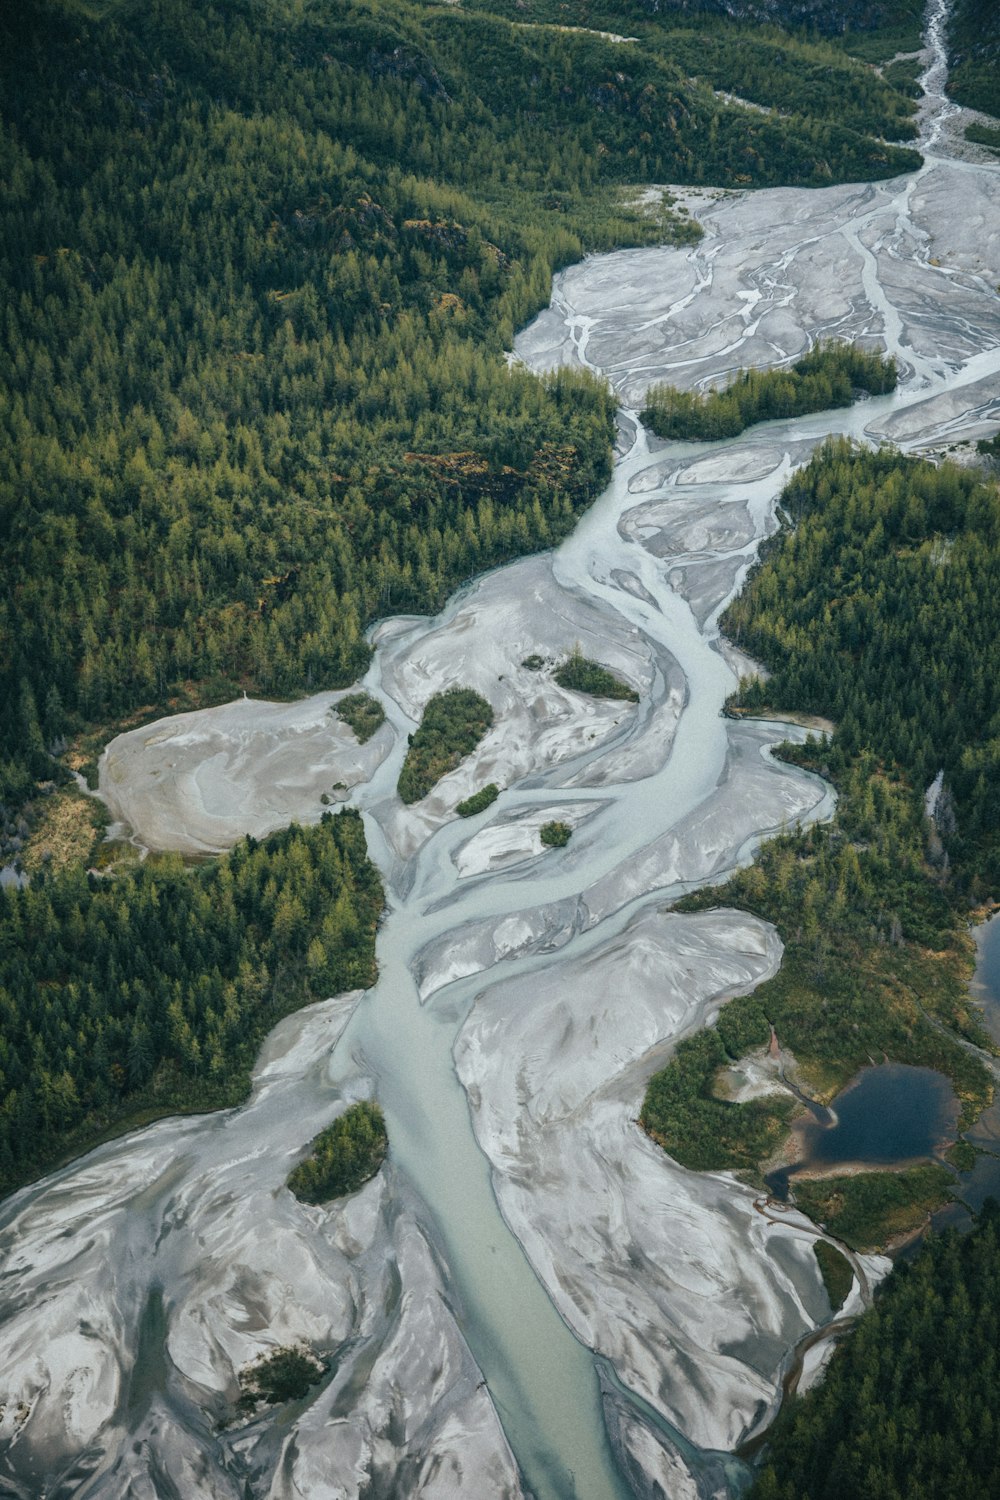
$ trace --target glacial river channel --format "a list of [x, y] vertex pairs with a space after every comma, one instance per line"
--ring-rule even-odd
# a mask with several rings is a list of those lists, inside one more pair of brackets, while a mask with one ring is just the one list
[[[680, 917], [665, 908], [678, 891], [722, 876], [779, 827], [831, 815], [830, 789], [769, 754], [796, 726], [726, 721], [719, 712], [744, 663], [719, 637], [717, 619], [776, 523], [777, 496], [789, 475], [830, 432], [918, 451], [994, 431], [1000, 410], [1000, 164], [958, 159], [948, 141], [955, 109], [943, 98], [942, 0], [932, 0], [921, 170], [889, 183], [688, 196], [706, 236], [696, 248], [629, 251], [589, 259], [558, 277], [550, 307], [518, 337], [515, 354], [537, 371], [572, 361], [607, 375], [622, 398], [620, 454], [610, 486], [555, 553], [491, 573], [457, 594], [439, 618], [383, 621], [365, 688], [383, 701], [389, 721], [348, 775], [344, 742], [325, 760], [332, 693], [292, 708], [242, 703], [149, 726], [113, 743], [102, 762], [102, 792], [141, 844], [198, 850], [320, 812], [319, 792], [344, 774], [388, 891], [375, 989], [320, 1004], [283, 1022], [265, 1045], [248, 1105], [219, 1115], [169, 1120], [110, 1144], [9, 1199], [0, 1212], [0, 1495], [25, 1500], [130, 1496], [187, 1500], [475, 1496], [477, 1500], [614, 1500], [667, 1494], [676, 1500], [738, 1493], [746, 1473], [731, 1451], [771, 1420], [794, 1349], [830, 1319], [812, 1250], [815, 1230], [793, 1211], [768, 1211], [728, 1175], [682, 1172], [634, 1124], [645, 1081], [679, 1037], [711, 1021], [721, 1002], [775, 972], [781, 944], [766, 925], [735, 911]], [[635, 415], [651, 380], [703, 386], [745, 365], [787, 363], [818, 337], [862, 338], [897, 355], [903, 379], [894, 395], [716, 444], [659, 444]], [[290, 1165], [347, 1101], [376, 1095], [387, 1115], [391, 1157], [381, 1176], [345, 1204], [305, 1209], [283, 1187]], [[497, 722], [474, 758], [416, 810], [404, 811], [393, 793], [408, 736], [431, 692], [461, 681], [492, 700]], [[268, 1349], [301, 1340], [328, 1358], [328, 1373], [303, 1402], [235, 1422], [238, 1371]], [[578, 643], [640, 688], [638, 707], [583, 700], [522, 665], [535, 652], [551, 661]], [[454, 803], [489, 779], [505, 788], [495, 806], [471, 820], [453, 818]], [[575, 828], [566, 849], [540, 852], [538, 824], [558, 815]], [[860, 1307], [885, 1263], [860, 1257], [849, 1311]]]

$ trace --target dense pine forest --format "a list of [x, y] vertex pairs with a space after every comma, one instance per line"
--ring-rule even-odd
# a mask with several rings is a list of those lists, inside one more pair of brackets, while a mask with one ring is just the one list
[[108, 880], [75, 868], [0, 896], [0, 1194], [128, 1124], [184, 1109], [236, 1104], [246, 1095], [251, 1064], [264, 1037], [282, 1015], [314, 1000], [375, 982], [374, 933], [382, 902], [381, 884], [367, 857], [360, 815], [346, 810], [307, 831], [294, 826], [259, 843], [248, 838], [218, 862], [189, 869], [175, 856], [150, 857], [137, 871]]
[[742, 700], [749, 707], [765, 698], [772, 706], [828, 715], [838, 724], [837, 734], [824, 757], [837, 772], [864, 751], [874, 752], [880, 764], [897, 767], [918, 795], [942, 769], [951, 809], [944, 832], [951, 863], [950, 885], [976, 898], [1000, 887], [1000, 643], [996, 630], [997, 581], [1000, 576], [1000, 499], [996, 485], [956, 466], [901, 459], [894, 451], [871, 452], [833, 441], [790, 481], [780, 502], [792, 523], [724, 617], [725, 631], [772, 670], [768, 682], [751, 686]]
[[[107, 721], [141, 706], [216, 700], [240, 685], [275, 696], [350, 682], [368, 661], [362, 627], [381, 612], [438, 606], [456, 582], [488, 564], [556, 541], [608, 475], [611, 411], [607, 393], [581, 374], [541, 381], [501, 359], [516, 326], [547, 299], [551, 270], [588, 249], [686, 232], [681, 222], [623, 211], [613, 183], [655, 180], [755, 185], [891, 175], [916, 159], [864, 132], [891, 130], [903, 98], [858, 63], [849, 75], [867, 103], [854, 116], [844, 102], [787, 118], [736, 108], [688, 77], [666, 47], [625, 49], [596, 37], [518, 27], [497, 17], [395, 3], [306, 8], [247, 0], [225, 6], [174, 0], [111, 8], [97, 20], [56, 0], [31, 0], [0, 19], [0, 168], [6, 187], [0, 234], [4, 388], [0, 401], [0, 529], [6, 564], [0, 614], [0, 692], [17, 710], [3, 718], [0, 798], [16, 802], [46, 770], [44, 750], [83, 722]], [[776, 90], [810, 71], [802, 49], [771, 59]]]
[[828, 120], [893, 140], [912, 139], [916, 133], [908, 90], [898, 91], [884, 74], [858, 66], [853, 52], [877, 62], [922, 45], [923, 0], [897, 0], [891, 5], [860, 7], [827, 2], [799, 5], [784, 0], [759, 7], [739, 0], [702, 0], [698, 3], [651, 0], [463, 0], [463, 7], [505, 16], [523, 27], [585, 27], [627, 37], [649, 53], [681, 66], [686, 73], [718, 90], [783, 114]]

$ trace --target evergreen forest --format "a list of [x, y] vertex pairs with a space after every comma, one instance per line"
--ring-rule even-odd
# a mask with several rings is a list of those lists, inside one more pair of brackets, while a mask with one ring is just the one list
[[350, 1106], [311, 1142], [310, 1155], [297, 1165], [289, 1176], [288, 1184], [293, 1193], [305, 1203], [321, 1203], [355, 1191], [378, 1172], [388, 1150], [388, 1139], [383, 1113], [376, 1103], [362, 1101]]
[[955, 0], [949, 23], [949, 92], [958, 103], [1000, 118], [1000, 11], [993, 0]]
[[383, 899], [377, 872], [368, 860], [360, 815], [348, 809], [307, 830], [294, 825], [260, 843], [248, 838], [219, 860], [190, 869], [176, 856], [149, 857], [137, 870], [107, 879], [76, 867], [34, 879], [26, 889], [0, 889], [0, 1194], [110, 1135], [170, 1112], [238, 1104], [247, 1093], [250, 1069], [264, 1036], [284, 1014], [315, 1000], [375, 982], [374, 934]]
[[85, 723], [106, 723], [138, 709], [219, 701], [239, 687], [276, 697], [350, 683], [369, 659], [363, 627], [382, 612], [436, 608], [459, 580], [502, 559], [556, 542], [608, 476], [612, 410], [607, 390], [583, 373], [540, 380], [502, 360], [516, 327], [547, 300], [552, 270], [588, 250], [692, 233], [689, 220], [628, 208], [619, 184], [665, 180], [753, 186], [889, 176], [915, 164], [914, 152], [884, 143], [910, 105], [867, 67], [842, 57], [837, 109], [825, 95], [809, 106], [806, 74], [826, 64], [803, 43], [771, 56], [775, 91], [798, 88], [802, 112], [781, 116], [728, 103], [666, 45], [626, 49], [599, 37], [516, 25], [496, 15], [376, 0], [304, 8], [287, 0], [165, 0], [82, 9], [60, 0], [26, 0], [0, 17], [0, 306], [0, 533], [6, 562], [0, 608], [0, 694], [13, 708], [0, 725], [0, 801], [17, 804], [49, 770], [44, 752]]
[[[398, 781], [398, 794], [404, 803], [411, 804], [425, 797], [439, 781], [472, 752], [493, 723], [493, 712], [489, 702], [472, 689], [456, 687], [432, 696], [425, 706], [418, 729], [412, 734]], [[478, 793], [474, 812], [479, 810], [482, 793]]]

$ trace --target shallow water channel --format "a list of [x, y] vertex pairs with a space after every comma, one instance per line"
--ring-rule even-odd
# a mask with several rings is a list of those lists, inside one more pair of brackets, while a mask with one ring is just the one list
[[[897, 182], [750, 194], [694, 204], [707, 232], [700, 246], [595, 256], [557, 278], [551, 306], [517, 339], [516, 354], [538, 371], [571, 361], [605, 373], [622, 396], [621, 453], [611, 485], [551, 558], [518, 563], [470, 584], [435, 620], [401, 620], [381, 629], [366, 686], [386, 706], [385, 757], [351, 788], [389, 896], [374, 990], [314, 1007], [282, 1024], [263, 1050], [250, 1103], [220, 1116], [168, 1121], [106, 1146], [10, 1199], [1, 1209], [0, 1492], [25, 1499], [140, 1495], [231, 1500], [407, 1495], [592, 1500], [662, 1493], [686, 1500], [738, 1491], [744, 1470], [726, 1453], [770, 1419], [793, 1346], [829, 1317], [805, 1222], [761, 1214], [752, 1193], [726, 1176], [683, 1173], [633, 1123], [646, 1079], [678, 1039], [710, 1021], [722, 1001], [772, 974], [781, 952], [773, 931], [738, 912], [681, 917], [663, 911], [676, 892], [723, 875], [780, 826], [831, 815], [830, 789], [769, 755], [790, 726], [727, 722], [719, 712], [743, 665], [719, 639], [717, 619], [776, 523], [776, 500], [788, 475], [830, 431], [910, 447], [984, 432], [1000, 405], [1000, 170], [935, 156], [945, 120], [939, 0], [934, 0], [925, 167]], [[901, 389], [847, 411], [765, 426], [727, 444], [656, 444], [636, 420], [645, 385], [664, 376], [690, 388], [747, 364], [790, 361], [815, 337], [831, 335], [879, 340], [901, 359]], [[439, 811], [404, 816], [393, 791], [408, 737], [430, 692], [459, 679], [490, 695], [498, 720], [480, 775], [506, 788], [494, 808], [465, 823]], [[283, 1188], [289, 1168], [345, 1101], [377, 1093], [392, 1141], [388, 1170], [347, 1204], [304, 1210]], [[237, 1371], [264, 1349], [302, 1339], [331, 1354], [327, 1381], [295, 1410], [228, 1427]], [[568, 650], [578, 639], [642, 688], [639, 708], [613, 713], [566, 701], [520, 669], [528, 652]], [[207, 799], [189, 720], [138, 731], [120, 774], [142, 789], [145, 756], [173, 755], [168, 783]], [[543, 854], [510, 825], [566, 811], [575, 831], [567, 848]], [[238, 722], [244, 759], [253, 756], [254, 704], [214, 712], [213, 758]], [[238, 780], [216, 825], [241, 832]], [[498, 838], [517, 855], [495, 867], [482, 850]], [[182, 798], [164, 821], [184, 834]], [[143, 840], [143, 797], [135, 797], [132, 824]], [[301, 816], [319, 815], [315, 789]]]

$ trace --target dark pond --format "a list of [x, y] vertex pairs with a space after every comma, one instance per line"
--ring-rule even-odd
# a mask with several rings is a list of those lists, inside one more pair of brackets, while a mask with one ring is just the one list
[[789, 1178], [806, 1169], [826, 1169], [853, 1163], [869, 1163], [875, 1166], [897, 1165], [934, 1156], [954, 1136], [959, 1107], [949, 1080], [934, 1070], [897, 1064], [887, 1064], [863, 1069], [820, 1118], [811, 1119], [794, 1127], [800, 1143], [800, 1160], [769, 1175], [766, 1183], [776, 1197], [786, 1198]]

